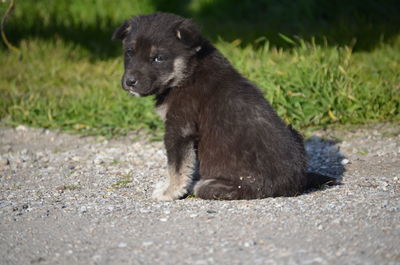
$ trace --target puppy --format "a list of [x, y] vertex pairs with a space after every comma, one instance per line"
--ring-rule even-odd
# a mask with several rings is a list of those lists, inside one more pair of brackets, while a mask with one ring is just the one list
[[310, 188], [319, 186], [326, 182], [334, 182], [332, 178], [306, 172], [307, 165], [302, 136], [295, 130], [281, 120], [258, 88], [234, 69], [209, 41], [202, 37], [197, 27], [191, 20], [167, 13], [157, 13], [137, 16], [124, 22], [113, 34], [113, 39], [118, 39], [123, 41], [125, 71], [122, 78], [122, 88], [134, 96], [142, 97], [154, 94], [156, 110], [165, 122], [165, 134], [164, 141], [167, 153], [169, 176], [167, 182], [158, 184], [152, 196], [159, 201], [179, 199], [192, 192], [199, 198], [228, 200], [241, 199], [254, 199], [279, 196], [295, 196]]

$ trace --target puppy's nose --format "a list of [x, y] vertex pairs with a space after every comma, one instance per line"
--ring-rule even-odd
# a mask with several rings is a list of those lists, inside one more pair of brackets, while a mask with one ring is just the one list
[[138, 82], [137, 79], [133, 78], [135, 77], [129, 77], [131, 78], [127, 78], [125, 82], [128, 87], [132, 87], [136, 86]]

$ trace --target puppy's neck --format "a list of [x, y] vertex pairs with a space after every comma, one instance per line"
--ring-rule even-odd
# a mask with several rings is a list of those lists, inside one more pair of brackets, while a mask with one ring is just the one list
[[157, 107], [163, 104], [165, 100], [169, 94], [171, 90], [171, 87], [168, 87], [159, 94], [158, 93], [155, 97], [155, 106]]

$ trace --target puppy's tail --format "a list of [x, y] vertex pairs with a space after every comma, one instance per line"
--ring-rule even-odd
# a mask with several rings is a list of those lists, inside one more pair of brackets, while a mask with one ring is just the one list
[[307, 172], [307, 180], [306, 189], [318, 189], [322, 187], [323, 185], [327, 185], [331, 186], [339, 184], [339, 179], [332, 177], [327, 176], [312, 172]]

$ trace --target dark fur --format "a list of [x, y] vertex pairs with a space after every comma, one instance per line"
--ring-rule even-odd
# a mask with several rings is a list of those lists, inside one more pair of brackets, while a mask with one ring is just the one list
[[251, 199], [280, 196], [295, 196], [312, 187], [316, 187], [334, 179], [314, 174], [306, 174], [307, 165], [302, 136], [295, 130], [283, 122], [263, 96], [259, 89], [236, 71], [230, 64], [210, 43], [201, 36], [198, 29], [191, 21], [172, 14], [156, 13], [151, 15], [139, 16], [127, 21], [115, 31], [113, 38], [123, 40], [125, 52], [125, 71], [121, 85], [129, 92], [138, 96], [155, 95], [157, 108], [167, 108], [165, 120], [165, 143], [170, 171], [169, 182], [155, 194], [155, 198], [160, 200], [177, 199], [189, 192], [194, 183], [192, 177], [196, 164], [199, 170], [200, 180], [194, 186], [194, 194], [205, 199]]

